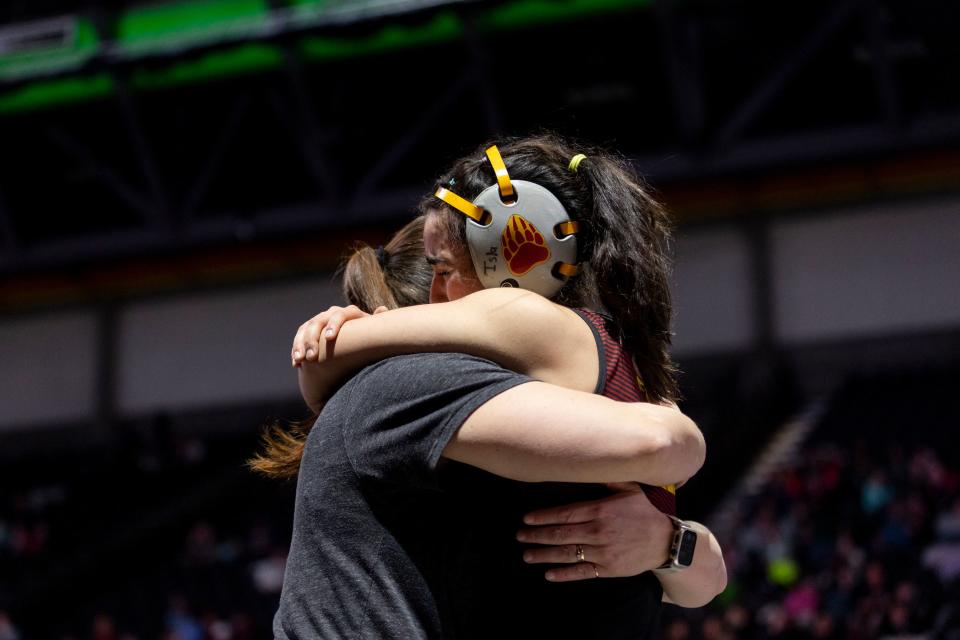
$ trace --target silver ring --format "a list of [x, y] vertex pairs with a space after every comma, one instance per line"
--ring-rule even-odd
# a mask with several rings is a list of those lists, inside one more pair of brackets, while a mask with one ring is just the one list
[[585, 562], [585, 556], [582, 545], [578, 544], [576, 546], [576, 556], [577, 562]]

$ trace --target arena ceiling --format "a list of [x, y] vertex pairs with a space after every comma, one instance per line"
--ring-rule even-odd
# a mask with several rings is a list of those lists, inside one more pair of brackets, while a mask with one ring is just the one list
[[548, 129], [617, 147], [682, 211], [728, 214], [888, 194], [954, 189], [960, 184], [959, 6], [949, 1], [820, 0], [792, 3], [751, 0], [600, 0], [465, 2], [374, 0], [233, 0], [153, 3], [22, 0], [0, 6], [0, 277], [56, 272], [135, 258], [264, 245], [391, 224], [405, 216], [444, 164], [490, 137]]

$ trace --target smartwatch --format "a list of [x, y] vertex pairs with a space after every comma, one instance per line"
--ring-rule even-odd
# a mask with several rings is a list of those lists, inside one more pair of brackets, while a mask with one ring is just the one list
[[674, 535], [672, 540], [668, 558], [664, 564], [657, 568], [658, 571], [664, 571], [668, 572], [679, 571], [687, 568], [692, 564], [697, 540], [697, 532], [693, 530], [689, 524], [673, 516], [669, 516], [674, 526]]

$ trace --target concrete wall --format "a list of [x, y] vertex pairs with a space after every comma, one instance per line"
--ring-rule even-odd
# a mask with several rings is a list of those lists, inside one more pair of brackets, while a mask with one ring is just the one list
[[295, 397], [297, 393], [296, 373], [290, 366], [289, 355], [291, 343], [299, 324], [338, 301], [338, 294], [328, 282], [317, 281], [257, 288], [247, 291], [177, 297], [160, 301], [141, 302], [123, 310], [119, 318], [118, 405], [122, 415], [140, 414], [148, 411]]
[[[888, 204], [768, 219], [767, 248], [770, 266], [772, 332], [776, 341], [795, 350], [821, 348], [825, 344], [879, 336], [906, 336], [960, 329], [960, 198]], [[315, 279], [223, 291], [183, 294], [128, 303], [117, 310], [115, 344], [115, 405], [120, 416], [136, 416], [163, 409], [171, 410], [297, 397], [296, 377], [288, 362], [289, 346], [298, 324], [339, 299], [329, 281]], [[88, 420], [95, 416], [98, 400], [99, 358], [97, 309], [79, 309], [56, 313], [0, 318], [0, 427]], [[676, 352], [679, 359], [748, 351], [757, 342], [758, 320], [755, 265], [746, 228], [735, 224], [712, 224], [680, 230], [675, 245], [676, 265], [674, 275]]]
[[774, 308], [778, 335], [787, 343], [942, 329], [960, 324], [960, 201], [941, 201], [908, 206], [896, 205], [839, 212], [829, 217], [810, 220], [798, 219], [779, 223], [773, 227], [771, 236], [776, 303]]
[[746, 239], [741, 230], [731, 225], [688, 231], [679, 235], [675, 244], [675, 266], [672, 281], [672, 290], [674, 306], [674, 348], [677, 355], [735, 351], [748, 347], [754, 341], [755, 327], [750, 258]]
[[97, 402], [97, 379], [99, 364], [97, 353], [97, 319], [95, 310], [76, 310], [59, 313], [27, 316], [0, 321], [0, 428], [30, 424], [41, 426], [88, 419], [95, 414]]

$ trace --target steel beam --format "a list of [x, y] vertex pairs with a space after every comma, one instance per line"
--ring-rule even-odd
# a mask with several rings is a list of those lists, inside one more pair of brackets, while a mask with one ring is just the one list
[[2, 192], [0, 192], [0, 248], [5, 253], [9, 255], [14, 255], [18, 250], [18, 242], [17, 237], [9, 211], [5, 205]]
[[775, 333], [774, 304], [776, 286], [773, 281], [771, 251], [770, 225], [768, 220], [755, 218], [741, 221], [741, 229], [747, 241], [747, 246], [752, 296], [752, 307], [754, 342], [755, 349], [762, 354], [770, 353], [776, 344]]
[[44, 132], [47, 138], [57, 146], [65, 153], [80, 162], [82, 166], [93, 174], [108, 188], [133, 209], [145, 223], [153, 226], [156, 220], [156, 213], [152, 202], [135, 188], [131, 186], [111, 168], [100, 162], [86, 146], [59, 128], [50, 126]]
[[207, 192], [210, 184], [219, 172], [222, 163], [228, 149], [237, 136], [244, 117], [248, 111], [251, 99], [248, 95], [242, 95], [236, 100], [222, 126], [218, 136], [196, 176], [184, 199], [179, 211], [173, 213], [176, 220], [176, 229], [189, 224]]
[[677, 128], [684, 143], [689, 145], [698, 142], [703, 135], [706, 117], [702, 83], [702, 69], [699, 46], [699, 26], [691, 19], [677, 15], [676, 2], [672, 0], [655, 0], [653, 7], [659, 27], [661, 50], [666, 68], [666, 75], [670, 86]]
[[[222, 217], [192, 221], [178, 238], [149, 228], [109, 232], [46, 242], [22, 248], [16, 253], [0, 253], [0, 274], [44, 268], [61, 268], [92, 259], [132, 257], [150, 253], [236, 242], [238, 237], [253, 238], [283, 237], [290, 234], [328, 230], [352, 224], [402, 224], [405, 215], [423, 194], [422, 187], [375, 192], [354, 199], [342, 207], [326, 203], [305, 203], [299, 206], [265, 210], [244, 221]], [[893, 154], [951, 142], [960, 143], [960, 111], [940, 117], [917, 121], [895, 133], [882, 124], [852, 127], [741, 142], [716, 154], [703, 154], [680, 150], [633, 158], [636, 169], [655, 183], [714, 177], [781, 166], [799, 165], [861, 157], [865, 154]]]
[[238, 239], [249, 240], [284, 237], [293, 233], [312, 232], [359, 224], [401, 224], [406, 221], [404, 216], [423, 194], [422, 188], [409, 188], [375, 193], [354, 201], [344, 208], [331, 204], [306, 203], [281, 209], [276, 208], [260, 211], [246, 221], [225, 217], [197, 220], [187, 224], [177, 236], [151, 228], [115, 230], [48, 241], [22, 249], [16, 254], [0, 254], [0, 275], [49, 268], [63, 268], [87, 261], [109, 258], [139, 257], [147, 254], [206, 247], [211, 245], [236, 243]]
[[804, 43], [793, 50], [773, 73], [758, 86], [720, 129], [716, 137], [717, 145], [721, 147], [728, 145], [740, 136], [745, 129], [775, 101], [788, 81], [839, 31], [863, 4], [864, 0], [840, 0], [823, 18]]
[[122, 116], [123, 123], [136, 155], [141, 170], [147, 182], [152, 198], [152, 205], [149, 209], [149, 223], [158, 228], [164, 228], [170, 231], [173, 227], [169, 214], [169, 202], [161, 175], [156, 162], [152, 149], [143, 132], [142, 125], [125, 79], [114, 73], [114, 80], [117, 91], [116, 93]]
[[848, 158], [858, 158], [866, 154], [897, 153], [935, 145], [941, 147], [945, 144], [960, 143], [960, 112], [913, 121], [894, 133], [884, 125], [875, 123], [740, 141], [711, 153], [700, 153], [678, 148], [665, 150], [661, 152], [634, 157], [633, 162], [637, 170], [655, 182], [663, 181], [705, 178], [766, 169], [773, 167], [787, 167], [831, 160], [842, 161]]
[[404, 133], [381, 157], [379, 161], [364, 178], [360, 181], [354, 196], [361, 199], [371, 194], [382, 179], [386, 177], [389, 173], [423, 137], [440, 115], [453, 106], [456, 101], [474, 81], [467, 69], [464, 73], [457, 74], [457, 79], [447, 86], [446, 91], [437, 99], [431, 102], [429, 107], [422, 114], [419, 120]]
[[871, 53], [871, 60], [883, 122], [892, 130], [896, 130], [900, 127], [902, 118], [900, 97], [896, 79], [896, 74], [891, 57], [890, 44], [887, 27], [889, 20], [885, 7], [877, 0], [871, 0], [865, 11], [864, 20]]
[[98, 307], [96, 336], [97, 350], [96, 390], [97, 405], [96, 418], [97, 430], [107, 439], [118, 438], [123, 430], [121, 423], [117, 420], [118, 360], [118, 347], [119, 333], [118, 311], [115, 303], [105, 302]]
[[473, 12], [464, 12], [463, 21], [465, 32], [465, 40], [470, 60], [474, 68], [473, 77], [477, 85], [477, 93], [483, 108], [483, 112], [486, 119], [488, 137], [493, 137], [503, 133], [503, 116], [495, 85], [491, 82], [488, 63], [489, 55], [476, 25], [476, 19]]
[[298, 130], [291, 131], [292, 137], [298, 146], [306, 162], [307, 169], [314, 181], [319, 195], [333, 201], [339, 197], [338, 181], [331, 164], [327, 160], [323, 152], [324, 142], [320, 126], [316, 116], [316, 109], [309, 96], [303, 76], [302, 63], [289, 45], [284, 48], [284, 67], [291, 90], [294, 115], [292, 119], [286, 116], [284, 106], [276, 94], [271, 94], [271, 101], [280, 118], [280, 123], [295, 122]]

